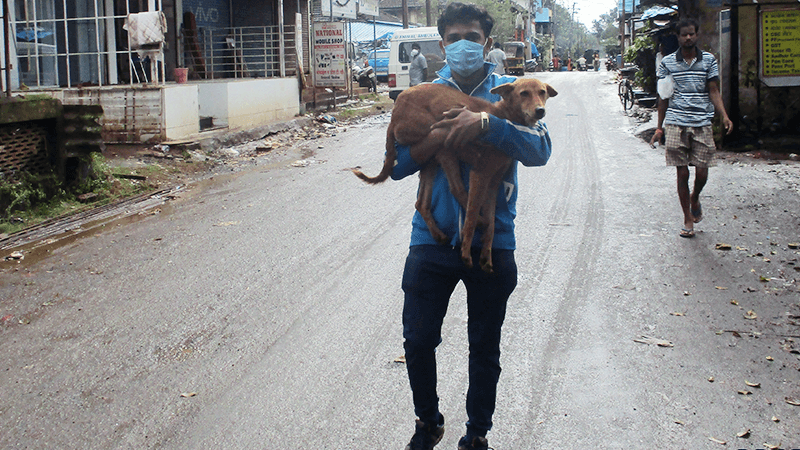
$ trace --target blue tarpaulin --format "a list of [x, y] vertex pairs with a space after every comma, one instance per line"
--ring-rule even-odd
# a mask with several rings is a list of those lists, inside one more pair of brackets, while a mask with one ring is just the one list
[[532, 57], [539, 57], [540, 55], [540, 54], [537, 47], [536, 46], [533, 42], [530, 42], [531, 50]]
[[350, 42], [370, 42], [376, 39], [388, 39], [392, 36], [394, 32], [403, 29], [402, 24], [390, 22], [377, 21], [373, 27], [373, 22], [350, 22]]
[[38, 28], [35, 32], [33, 28], [27, 28], [21, 30], [16, 33], [17, 38], [30, 42], [32, 42], [38, 38], [40, 40], [43, 38], [53, 35], [53, 32], [46, 30], [42, 28]]
[[550, 14], [550, 10], [547, 8], [541, 8], [541, 12], [537, 10], [534, 12], [536, 12], [534, 21], [537, 23], [548, 23], [551, 21]]

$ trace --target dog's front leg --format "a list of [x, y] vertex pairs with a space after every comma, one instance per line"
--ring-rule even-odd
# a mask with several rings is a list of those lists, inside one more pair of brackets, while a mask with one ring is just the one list
[[432, 212], [432, 195], [434, 180], [438, 166], [434, 162], [430, 162], [422, 167], [419, 173], [420, 182], [419, 187], [417, 201], [415, 206], [425, 222], [433, 238], [440, 244], [445, 244], [449, 242], [449, 237], [439, 229], [434, 219]]

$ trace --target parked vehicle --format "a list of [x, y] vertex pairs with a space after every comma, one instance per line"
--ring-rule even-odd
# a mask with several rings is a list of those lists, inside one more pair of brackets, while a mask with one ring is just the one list
[[539, 59], [538, 57], [534, 57], [534, 58], [526, 60], [525, 63], [525, 71], [530, 72], [538, 72], [543, 70], [541, 66], [540, 67]]
[[503, 46], [507, 59], [507, 63], [506, 74], [521, 76], [524, 75], [526, 61], [532, 58], [530, 46], [529, 42], [510, 41], [512, 42], [506, 42]]
[[376, 73], [378, 81], [386, 82], [388, 79], [388, 68], [390, 49], [375, 49], [377, 50], [370, 51], [367, 57], [369, 63], [374, 69]]
[[358, 82], [359, 87], [368, 87], [371, 92], [377, 92], [377, 78], [373, 67], [362, 65], [354, 61], [351, 67], [354, 81]]
[[400, 92], [409, 87], [409, 75], [408, 71], [411, 59], [411, 46], [415, 43], [419, 44], [421, 54], [425, 56], [428, 66], [428, 77], [426, 81], [433, 81], [437, 77], [436, 72], [444, 66], [444, 57], [439, 44], [441, 40], [437, 27], [422, 27], [400, 30], [394, 33], [390, 41], [388, 68], [388, 85], [390, 89], [390, 98], [396, 99]]

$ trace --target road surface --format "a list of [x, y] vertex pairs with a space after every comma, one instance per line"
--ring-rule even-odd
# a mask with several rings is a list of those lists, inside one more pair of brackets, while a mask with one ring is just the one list
[[[189, 186], [177, 199], [155, 209], [40, 248], [23, 261], [4, 262], [0, 274], [0, 392], [0, 449], [402, 449], [413, 432], [414, 416], [402, 355], [400, 278], [408, 244], [417, 178], [368, 187], [346, 170], [359, 164], [369, 174], [380, 170], [388, 114], [340, 129], [333, 138], [303, 142], [240, 170]], [[800, 204], [796, 175], [785, 165], [756, 164], [731, 156], [712, 169], [702, 200], [706, 214], [695, 239], [682, 239], [674, 169], [665, 167], [663, 154], [632, 135], [637, 122], [623, 113], [608, 72], [537, 73], [560, 92], [548, 102], [547, 122], [555, 148], [550, 162], [542, 168], [521, 168], [517, 223], [519, 284], [510, 301], [503, 339], [498, 406], [489, 440], [495, 449], [645, 449], [800, 448], [800, 365], [800, 300], [797, 279]], [[467, 373], [466, 312], [463, 288], [459, 287], [451, 302], [438, 353], [441, 407], [448, 426], [440, 448], [454, 449], [463, 429]]]

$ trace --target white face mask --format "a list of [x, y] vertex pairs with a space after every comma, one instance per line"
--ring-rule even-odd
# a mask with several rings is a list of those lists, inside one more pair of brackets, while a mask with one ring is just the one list
[[411, 56], [414, 57], [418, 55], [419, 54], [419, 50], [417, 49], [413, 49], [411, 52]]

